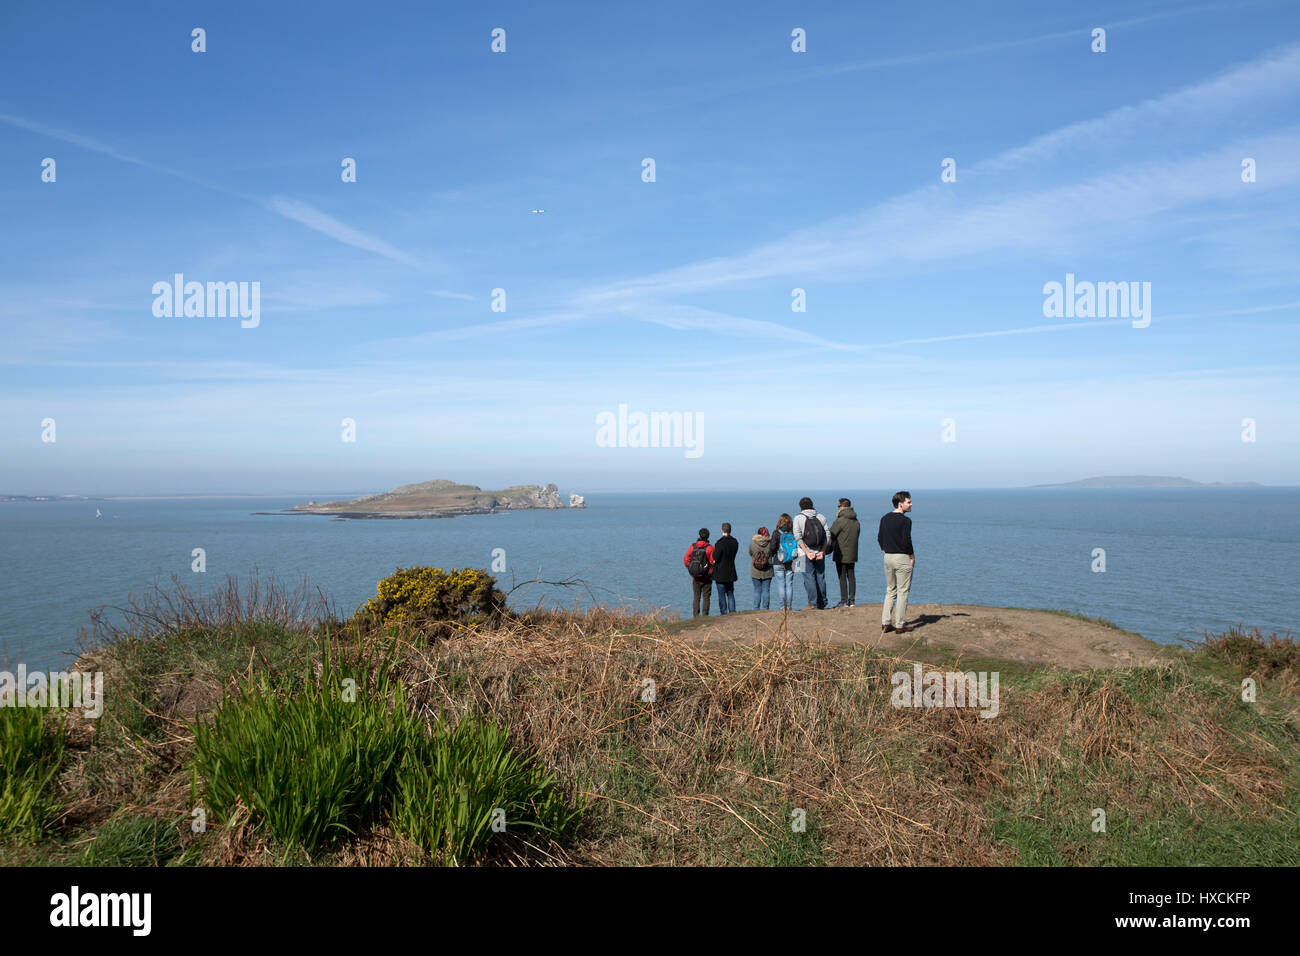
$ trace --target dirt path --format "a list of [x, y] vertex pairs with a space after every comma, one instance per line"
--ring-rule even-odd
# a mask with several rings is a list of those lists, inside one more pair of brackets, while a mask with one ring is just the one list
[[[877, 647], [884, 651], [906, 652], [919, 647], [951, 648], [962, 657], [1013, 661], [1027, 665], [1054, 665], [1074, 671], [1149, 663], [1161, 659], [1161, 646], [1137, 635], [1100, 624], [1050, 612], [979, 606], [923, 604], [909, 606], [909, 624], [916, 628], [909, 634], [880, 633], [881, 604], [817, 611], [791, 611], [788, 617], [789, 634], [796, 640]], [[694, 619], [672, 625], [670, 630], [689, 640], [708, 646], [736, 642], [752, 642], [773, 637], [782, 624], [783, 612], [763, 611]]]

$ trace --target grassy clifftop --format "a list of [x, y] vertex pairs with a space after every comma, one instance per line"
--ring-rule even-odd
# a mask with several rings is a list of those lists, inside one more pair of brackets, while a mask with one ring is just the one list
[[[432, 641], [419, 626], [321, 619], [298, 597], [274, 590], [250, 600], [231, 590], [222, 602], [176, 601], [83, 655], [80, 668], [105, 671], [108, 703], [99, 724], [69, 714], [65, 751], [50, 794], [57, 811], [38, 832], [0, 841], [0, 859], [7, 863], [331, 864], [451, 862], [403, 829], [400, 807], [431, 780], [424, 759], [394, 782], [392, 811], [372, 814], [354, 834], [310, 852], [277, 838], [255, 806], [208, 813], [205, 832], [193, 832], [194, 810], [207, 804], [194, 729], [255, 692], [285, 702], [333, 695], [338, 674], [355, 673], [376, 727], [448, 728], [467, 717], [497, 725], [542, 790], [555, 819], [577, 821], [542, 832], [505, 827], [455, 862], [559, 864], [1297, 864], [1300, 844], [1300, 661], [1294, 641], [1232, 631], [1140, 666], [1073, 671], [1018, 661], [1002, 666], [998, 715], [988, 720], [971, 707], [899, 708], [890, 702], [897, 674], [922, 669], [996, 669], [996, 662], [970, 663], [943, 646], [882, 649], [795, 639], [781, 629], [759, 641], [701, 646], [652, 618], [607, 611], [514, 614]], [[1259, 688], [1254, 703], [1241, 699], [1244, 677]]]

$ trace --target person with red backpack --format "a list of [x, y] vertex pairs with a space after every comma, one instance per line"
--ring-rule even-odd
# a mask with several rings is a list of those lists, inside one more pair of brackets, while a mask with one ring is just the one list
[[706, 528], [700, 528], [698, 540], [688, 548], [683, 560], [686, 568], [691, 577], [693, 590], [692, 607], [693, 616], [700, 616], [702, 603], [704, 616], [708, 616], [712, 586], [712, 574], [714, 562], [714, 547], [709, 543], [710, 531]]

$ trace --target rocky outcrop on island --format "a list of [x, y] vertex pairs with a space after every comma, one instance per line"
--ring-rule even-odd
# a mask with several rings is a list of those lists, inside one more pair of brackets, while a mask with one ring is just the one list
[[585, 508], [586, 506], [584, 496], [572, 492], [569, 496], [569, 508]]
[[565, 506], [556, 484], [512, 486], [499, 491], [485, 491], [479, 487], [446, 480], [434, 480], [400, 486], [388, 492], [363, 496], [349, 500], [317, 503], [313, 501], [293, 508], [293, 512], [335, 515], [347, 518], [434, 518], [473, 514], [486, 514], [509, 510], [534, 509], [559, 509]]

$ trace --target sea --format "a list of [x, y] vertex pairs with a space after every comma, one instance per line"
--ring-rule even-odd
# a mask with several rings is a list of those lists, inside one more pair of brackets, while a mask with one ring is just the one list
[[[863, 528], [857, 574], [858, 604], [881, 601], [885, 581], [875, 537], [879, 517], [890, 510], [890, 490], [828, 492], [590, 493], [586, 509], [532, 510], [441, 519], [337, 520], [328, 516], [277, 513], [308, 500], [337, 500], [340, 492], [272, 498], [230, 497], [29, 501], [0, 502], [0, 664], [45, 668], [68, 664], [97, 608], [110, 621], [129, 598], [180, 585], [197, 594], [254, 578], [309, 589], [345, 616], [374, 594], [377, 581], [401, 566], [477, 567], [494, 573], [514, 607], [611, 605], [688, 617], [692, 588], [682, 558], [702, 526], [717, 539], [722, 521], [730, 522], [743, 550], [759, 526], [773, 528], [780, 512], [797, 513], [797, 499], [807, 493], [831, 520], [839, 497], [850, 497]], [[1119, 490], [1081, 489], [982, 490], [914, 489], [911, 515], [917, 560], [911, 594], [912, 603], [968, 604], [1061, 610], [1105, 619], [1160, 643], [1175, 643], [1240, 625], [1279, 635], [1300, 630], [1300, 487]], [[744, 558], [736, 591], [738, 611], [754, 607]], [[828, 561], [828, 586], [833, 604], [840, 596]], [[195, 549], [202, 549], [204, 570], [196, 571]]]

